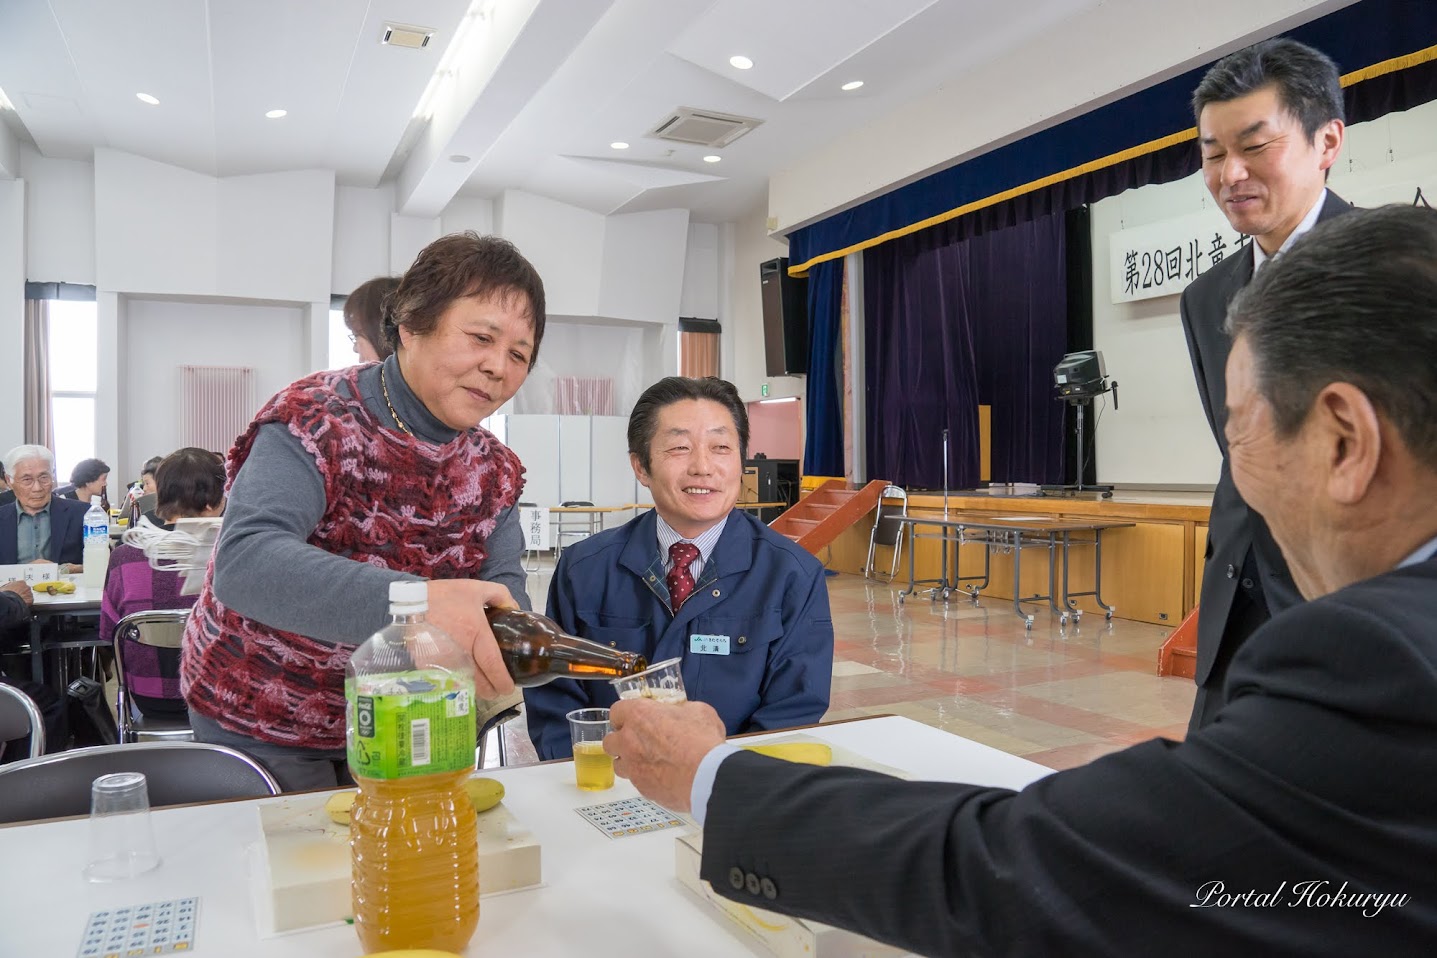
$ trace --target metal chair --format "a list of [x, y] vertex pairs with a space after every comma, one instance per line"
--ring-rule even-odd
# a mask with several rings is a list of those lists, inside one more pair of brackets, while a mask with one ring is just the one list
[[[889, 580], [895, 577], [902, 550], [903, 528], [900, 518], [907, 515], [907, 494], [902, 487], [889, 484], [883, 491], [876, 509], [874, 526], [871, 533], [864, 573], [865, 577], [872, 577], [876, 546], [881, 545], [892, 547], [893, 551]], [[896, 506], [890, 504], [890, 500], [898, 500]]]
[[0, 683], [0, 751], [2, 751], [6, 742], [28, 736], [28, 757], [42, 756], [45, 748], [45, 734], [42, 714], [33, 699], [20, 689], [5, 683]]
[[146, 776], [151, 807], [278, 795], [281, 788], [267, 770], [254, 759], [234, 749], [207, 743], [183, 742], [146, 742], [137, 744], [97, 746], [46, 755], [0, 767], [0, 824], [89, 814], [92, 782], [99, 776], [117, 772], [139, 772]]
[[[581, 540], [593, 534], [595, 529], [595, 514], [583, 515], [582, 520], [576, 519], [565, 520], [562, 515], [556, 525], [555, 548], [555, 561], [561, 555], [565, 537]], [[572, 500], [561, 502], [561, 508], [593, 507], [595, 503], [588, 501]]]
[[126, 616], [117, 623], [114, 634], [114, 643], [117, 685], [116, 696], [116, 717], [120, 743], [133, 743], [146, 739], [185, 741], [193, 739], [193, 733], [186, 712], [173, 715], [145, 715], [132, 699], [124, 656], [127, 643], [132, 641], [161, 650], [169, 650], [178, 664], [183, 633], [190, 609], [141, 611]]
[[478, 715], [478, 744], [476, 752], [476, 765], [481, 770], [485, 768], [487, 758], [491, 751], [496, 753], [497, 765], [501, 767], [507, 764], [507, 748], [505, 743], [503, 726], [520, 715], [523, 702], [522, 692], [517, 691], [510, 696], [490, 702], [487, 711]]

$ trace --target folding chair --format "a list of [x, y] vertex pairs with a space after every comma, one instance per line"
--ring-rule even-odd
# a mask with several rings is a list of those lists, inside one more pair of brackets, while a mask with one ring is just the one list
[[116, 701], [116, 716], [120, 743], [134, 743], [143, 739], [192, 740], [194, 736], [185, 711], [172, 715], [143, 713], [133, 699], [124, 649], [132, 642], [156, 649], [160, 658], [171, 657], [178, 666], [183, 633], [190, 609], [141, 611], [126, 616], [116, 624], [114, 639], [117, 684]]
[[36, 703], [22, 690], [6, 683], [0, 683], [0, 751], [6, 742], [28, 736], [29, 757], [37, 757], [43, 754], [45, 747], [45, 737], [43, 717]]
[[[902, 550], [903, 526], [899, 519], [907, 516], [907, 495], [904, 489], [895, 485], [888, 485], [883, 491], [876, 510], [864, 572], [865, 577], [872, 577], [876, 546], [882, 545], [891, 547], [893, 551], [889, 580], [894, 579]], [[891, 504], [889, 500], [897, 500], [897, 505]]]
[[151, 807], [278, 795], [281, 788], [269, 772], [253, 758], [233, 749], [208, 743], [182, 742], [147, 742], [135, 744], [105, 745], [50, 754], [0, 767], [0, 824], [89, 814], [92, 782], [99, 776], [117, 772], [139, 772], [146, 776]]
[[[575, 519], [569, 519], [562, 512], [556, 526], [555, 549], [555, 561], [561, 555], [565, 536], [581, 541], [595, 532], [595, 514], [587, 514]], [[561, 502], [561, 508], [594, 507], [594, 502], [574, 500]]]

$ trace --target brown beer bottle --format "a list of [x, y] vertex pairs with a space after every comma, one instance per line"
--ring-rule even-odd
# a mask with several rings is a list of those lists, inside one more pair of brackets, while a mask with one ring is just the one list
[[535, 687], [559, 678], [590, 680], [619, 678], [648, 669], [646, 658], [638, 653], [624, 652], [581, 638], [564, 633], [554, 621], [540, 614], [516, 609], [487, 607], [485, 611], [505, 663], [517, 687]]

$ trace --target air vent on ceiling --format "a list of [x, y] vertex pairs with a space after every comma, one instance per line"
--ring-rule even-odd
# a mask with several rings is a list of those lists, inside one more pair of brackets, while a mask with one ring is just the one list
[[667, 116], [648, 132], [648, 136], [685, 143], [713, 147], [725, 147], [763, 122], [757, 119], [685, 107], [680, 107]]
[[430, 43], [435, 33], [434, 29], [409, 25], [385, 22], [384, 26], [381, 43], [394, 46], [411, 49], [423, 49]]

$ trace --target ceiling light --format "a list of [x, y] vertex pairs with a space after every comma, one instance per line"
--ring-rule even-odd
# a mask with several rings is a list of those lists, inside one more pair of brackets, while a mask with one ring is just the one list
[[718, 155], [714, 155], [710, 154], [703, 157], [704, 162], [709, 163], [717, 163], [721, 161], [722, 157]]
[[729, 58], [730, 65], [737, 69], [744, 70], [752, 68], [754, 64], [750, 58], [740, 55], [736, 55]]
[[470, 162], [471, 158], [470, 156], [461, 154], [453, 154], [448, 157], [450, 162], [461, 164]]
[[855, 80], [843, 84], [840, 90], [847, 91], [852, 91], [860, 88], [864, 85], [864, 81], [859, 80]]
[[624, 150], [629, 148], [629, 144], [627, 142], [619, 141], [615, 141], [610, 144], [611, 148], [615, 150]]
[[282, 109], [276, 109], [268, 111], [264, 114], [266, 118], [275, 119], [281, 118], [287, 115], [287, 111]]
[[759, 400], [759, 404], [772, 404], [794, 402], [800, 397], [792, 396], [788, 397], [764, 399]]
[[151, 105], [158, 105], [160, 101], [155, 97], [147, 93], [140, 92], [136, 94], [137, 98], [144, 103]]

